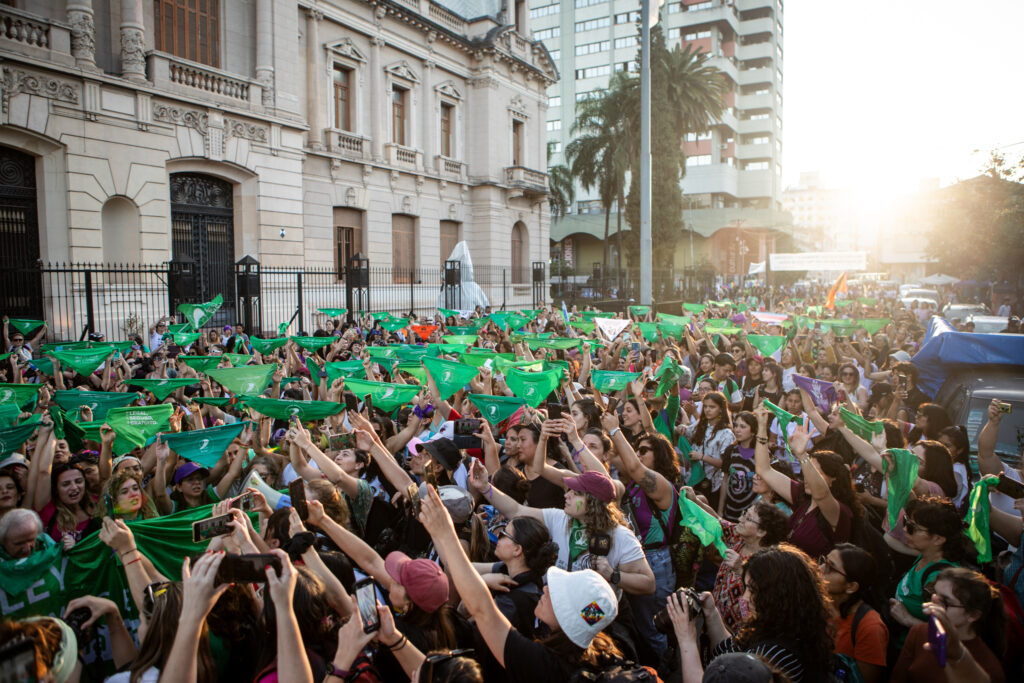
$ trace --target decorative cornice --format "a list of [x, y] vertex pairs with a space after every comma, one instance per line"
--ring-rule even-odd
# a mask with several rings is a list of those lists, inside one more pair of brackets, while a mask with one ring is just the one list
[[206, 135], [209, 123], [209, 117], [207, 113], [201, 111], [176, 107], [170, 105], [154, 103], [153, 108], [153, 120], [188, 127], [196, 130], [201, 134]]
[[267, 143], [269, 138], [269, 130], [263, 126], [235, 119], [224, 118], [225, 136], [227, 138], [234, 137], [262, 143]]
[[2, 112], [8, 113], [10, 98], [18, 94], [31, 94], [50, 99], [76, 104], [80, 102], [79, 90], [77, 86], [59, 79], [7, 67], [2, 68], [2, 91]]

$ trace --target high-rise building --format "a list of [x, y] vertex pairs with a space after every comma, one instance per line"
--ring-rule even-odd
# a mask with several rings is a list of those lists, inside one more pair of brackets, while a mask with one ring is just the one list
[[[687, 161], [682, 186], [688, 208], [683, 218], [703, 237], [723, 243], [703, 245], [713, 261], [733, 243], [739, 251], [750, 254], [744, 260], [760, 260], [761, 246], [771, 251], [778, 228], [789, 223], [780, 210], [783, 104], [783, 3], [779, 0], [677, 0], [662, 5], [659, 19], [669, 47], [693, 45], [710, 55], [709, 64], [721, 70], [728, 82], [724, 113], [707, 131], [687, 134], [683, 143]], [[550, 86], [546, 126], [551, 165], [565, 163], [564, 152], [570, 141], [577, 103], [605, 89], [614, 71], [638, 71], [640, 0], [531, 0], [530, 13], [533, 38], [542, 40], [557, 64], [562, 80]], [[596, 192], [578, 188], [573, 213], [585, 215], [603, 213]], [[720, 228], [762, 232], [745, 251], [741, 243], [749, 237], [732, 234], [715, 237]], [[679, 251], [676, 266], [691, 265], [689, 250]], [[551, 238], [556, 241], [569, 237], [553, 225]], [[575, 256], [587, 251], [585, 243], [570, 247]], [[586, 259], [579, 266], [589, 270]]]
[[818, 172], [801, 172], [798, 185], [786, 188], [782, 193], [781, 200], [783, 208], [793, 216], [793, 232], [794, 246], [801, 251], [855, 251], [861, 246], [858, 242], [860, 224], [866, 218], [859, 209], [854, 194], [850, 190], [824, 187]]

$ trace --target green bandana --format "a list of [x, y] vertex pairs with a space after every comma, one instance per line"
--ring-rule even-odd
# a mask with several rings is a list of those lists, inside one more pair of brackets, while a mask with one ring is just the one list
[[0, 404], [0, 429], [6, 429], [12, 427], [16, 424], [21, 412], [20, 408], [15, 403], [6, 403], [4, 404]]
[[9, 324], [19, 331], [23, 336], [28, 337], [29, 333], [46, 324], [41, 320], [9, 318]]
[[20, 408], [24, 408], [30, 404], [34, 405], [39, 391], [43, 385], [35, 384], [0, 383], [0, 404], [8, 403], [12, 403], [16, 405]]
[[638, 322], [636, 324], [644, 339], [650, 342], [656, 341], [658, 336], [658, 330], [661, 326], [656, 323], [650, 322]]
[[506, 312], [504, 311], [490, 314], [490, 319], [496, 323], [499, 328], [507, 328], [515, 331], [530, 321], [530, 318], [515, 312]]
[[895, 528], [897, 524], [899, 513], [905, 506], [911, 495], [914, 483], [917, 478], [920, 462], [914, 453], [906, 449], [888, 449], [895, 464], [894, 469], [890, 470], [887, 459], [883, 459], [883, 473], [886, 477], [888, 494], [887, 503], [888, 519], [891, 528]]
[[381, 362], [381, 359], [386, 359], [391, 360], [396, 359], [397, 355], [396, 349], [392, 347], [382, 346], [370, 346], [366, 347], [367, 354], [376, 362]]
[[321, 369], [314, 356], [310, 356], [305, 359], [305, 364], [310, 374], [310, 377], [314, 384], [319, 384], [321, 378], [319, 378]]
[[333, 336], [317, 337], [309, 337], [293, 336], [289, 338], [302, 348], [314, 352], [335, 342], [338, 338]]
[[419, 392], [421, 387], [417, 385], [405, 385], [354, 379], [348, 379], [345, 387], [361, 398], [366, 394], [370, 394], [375, 407], [390, 413], [396, 409], [410, 402]]
[[187, 323], [170, 324], [167, 328], [167, 332], [171, 334], [183, 333], [191, 331], [191, 328], [190, 324], [186, 322]]
[[840, 405], [839, 411], [841, 418], [847, 427], [855, 434], [866, 441], [871, 442], [873, 435], [884, 433], [884, 424], [880, 421], [870, 421]]
[[197, 331], [210, 320], [221, 306], [223, 302], [223, 296], [219, 294], [209, 302], [198, 304], [179, 304], [177, 310], [184, 315], [191, 328]]
[[69, 367], [84, 376], [92, 375], [115, 351], [111, 348], [107, 348], [52, 351], [50, 355], [59, 361], [64, 366]]
[[990, 507], [989, 490], [997, 485], [998, 477], [984, 477], [974, 485], [969, 496], [969, 503], [966, 520], [968, 526], [967, 534], [974, 544], [978, 554], [978, 562], [982, 564], [989, 562], [993, 559], [990, 529]]
[[478, 335], [473, 334], [471, 335], [444, 335], [442, 338], [445, 343], [448, 344], [464, 346], [469, 346], [475, 344], [478, 339]]
[[691, 317], [687, 316], [679, 316], [662, 313], [658, 313], [658, 318], [661, 322], [681, 327], [688, 325], [691, 321]]
[[395, 332], [409, 326], [409, 319], [389, 318], [389, 319], [381, 321], [381, 327], [390, 332]]
[[466, 352], [467, 348], [466, 344], [428, 344], [428, 348], [432, 350], [434, 356], [441, 354], [457, 354]]
[[502, 374], [506, 374], [515, 367], [525, 371], [536, 372], [543, 370], [543, 362], [540, 360], [530, 361], [526, 360], [522, 361], [511, 361], [500, 356], [495, 359], [495, 366], [498, 372]]
[[593, 370], [591, 373], [591, 380], [595, 388], [604, 393], [623, 390], [632, 382], [641, 376], [641, 373], [635, 373], [620, 371]]
[[795, 422], [798, 426], [803, 424], [803, 418], [795, 416], [774, 404], [767, 399], [763, 401], [764, 407], [774, 414], [779, 423], [780, 431], [784, 441], [785, 447], [785, 451], [791, 455], [788, 439], [788, 427], [791, 422]]
[[328, 386], [329, 388], [337, 378], [343, 378], [347, 380], [351, 378], [361, 379], [365, 379], [365, 368], [361, 360], [356, 359], [354, 360], [329, 362], [325, 364], [325, 369], [327, 374]]
[[261, 339], [254, 337], [250, 337], [250, 342], [255, 350], [262, 354], [268, 354], [284, 346], [288, 342], [288, 337], [283, 336], [269, 339]]
[[490, 368], [494, 366], [497, 357], [493, 354], [460, 353], [459, 356], [459, 361], [475, 368], [480, 368], [490, 363]]
[[232, 424], [177, 433], [168, 433], [161, 435], [162, 442], [178, 455], [183, 458], [197, 463], [209, 469], [214, 467], [221, 458], [234, 439], [238, 437], [249, 423], [243, 421]]
[[277, 399], [272, 399], [261, 397], [253, 397], [246, 400], [246, 406], [268, 417], [285, 420], [297, 415], [302, 422], [325, 419], [342, 411], [345, 407], [343, 403], [328, 401]]
[[110, 409], [127, 406], [139, 398], [139, 394], [135, 392], [106, 392], [71, 390], [57, 390], [54, 397], [57, 404], [66, 411], [74, 414], [81, 406], [86, 406], [91, 409], [94, 421], [103, 421]]
[[651, 310], [649, 306], [629, 306], [629, 310], [632, 315], [639, 317], [643, 317], [647, 315]]
[[423, 358], [421, 362], [430, 373], [433, 378], [442, 399], [448, 399], [478, 375], [478, 368], [463, 363], [435, 358]]
[[194, 333], [182, 332], [176, 333], [167, 333], [162, 337], [165, 339], [171, 339], [175, 345], [182, 347], [188, 347], [202, 337], [202, 334], [197, 332]]
[[[58, 544], [46, 533], [38, 535], [35, 551], [26, 558], [18, 559], [11, 559], [5, 551], [0, 550], [0, 573], [4, 578], [3, 592], [7, 598], [26, 591], [43, 576], [50, 573], [51, 567], [57, 563], [62, 553], [62, 545]], [[5, 608], [14, 601], [8, 599], [5, 603]], [[33, 611], [32, 615], [47, 613]], [[54, 613], [58, 612], [61, 606], [59, 603]], [[19, 605], [24, 605], [27, 601], [19, 601]], [[38, 599], [46, 595], [44, 590]]]
[[408, 374], [417, 379], [420, 384], [426, 385], [427, 381], [427, 372], [419, 361], [405, 361], [397, 364], [397, 370]]
[[198, 396], [191, 399], [194, 402], [201, 405], [211, 405], [217, 407], [223, 407], [229, 404], [233, 398], [229, 397], [204, 397]]
[[689, 529], [693, 532], [704, 546], [714, 545], [722, 557], [726, 557], [727, 549], [723, 540], [723, 530], [720, 522], [683, 494], [678, 496], [678, 504], [681, 515], [679, 522], [680, 525]]
[[867, 331], [869, 335], [873, 335], [892, 322], [890, 318], [866, 318], [864, 319], [859, 319], [855, 321], [858, 326], [861, 327]]
[[261, 395], [271, 383], [273, 374], [278, 368], [278, 364], [265, 364], [263, 365], [250, 365], [234, 368], [222, 368], [211, 370], [206, 373], [208, 377], [216, 381], [233, 393], [239, 396]]
[[569, 535], [569, 562], [570, 568], [579, 556], [589, 551], [589, 538], [584, 524], [580, 520], [572, 519]]
[[445, 319], [452, 318], [459, 319], [461, 315], [459, 311], [451, 309], [441, 308], [436, 309], [443, 315]]
[[148, 391], [154, 395], [158, 401], [163, 401], [180, 387], [189, 386], [197, 384], [199, 380], [194, 378], [164, 378], [162, 379], [135, 379], [129, 380], [125, 383], [130, 386], [136, 386]]
[[680, 453], [680, 460], [686, 462], [690, 462], [690, 473], [686, 485], [691, 487], [695, 487], [707, 477], [702, 462], [698, 461], [694, 462], [689, 460], [689, 455], [692, 451], [692, 447], [688, 440], [684, 436], [680, 436], [677, 443], [677, 448]]
[[12, 453], [16, 452], [32, 435], [35, 430], [40, 426], [38, 419], [27, 421], [23, 424], [6, 429], [0, 431], [0, 458], [5, 458]]
[[224, 353], [223, 356], [228, 359], [233, 366], [240, 366], [245, 365], [253, 359], [253, 356], [245, 353]]
[[683, 303], [682, 305], [685, 310], [692, 313], [703, 313], [706, 308], [706, 304], [699, 304]]
[[678, 365], [671, 356], [666, 355], [654, 378], [659, 379], [659, 383], [654, 396], [660, 396], [677, 384], [679, 380], [686, 376], [685, 370]]
[[210, 370], [217, 368], [224, 356], [192, 356], [182, 355], [177, 358], [182, 361], [187, 365], [199, 373], [205, 374]]
[[434, 355], [431, 348], [427, 346], [409, 345], [405, 345], [395, 348], [396, 356], [401, 361], [418, 361], [422, 358], [427, 356]]
[[561, 372], [556, 370], [537, 372], [529, 372], [521, 368], [512, 368], [506, 375], [506, 385], [520, 398], [525, 399], [530, 406], [535, 408], [545, 401], [550, 394], [559, 386], [561, 378]]
[[342, 318], [346, 316], [348, 312], [348, 308], [319, 308], [318, 311], [328, 316], [329, 318], [336, 319]]
[[751, 335], [747, 334], [747, 339], [750, 344], [759, 351], [763, 357], [770, 357], [781, 349], [785, 344], [786, 340], [786, 336], [760, 335]]
[[528, 339], [527, 344], [531, 350], [543, 349], [562, 350], [566, 350], [579, 348], [581, 340], [573, 338], [550, 338], [548, 339]]
[[174, 406], [170, 404], [160, 404], [152, 406], [113, 408], [107, 413], [106, 421], [115, 432], [116, 436], [113, 446], [114, 455], [122, 455], [137, 447], [142, 448], [148, 439], [158, 433], [169, 429], [169, 419], [174, 411]]
[[524, 399], [510, 397], [473, 394], [468, 394], [469, 401], [480, 411], [483, 418], [493, 425], [503, 422], [514, 414], [527, 403]]
[[587, 334], [593, 333], [596, 328], [596, 324], [592, 322], [579, 321], [575, 320], [571, 320], [568, 325], [583, 332]]

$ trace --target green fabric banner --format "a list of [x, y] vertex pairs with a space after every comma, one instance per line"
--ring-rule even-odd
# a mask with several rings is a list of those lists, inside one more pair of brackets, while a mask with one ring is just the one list
[[887, 509], [890, 528], [896, 528], [900, 511], [904, 508], [912, 493], [913, 485], [917, 479], [920, 462], [914, 453], [906, 449], [889, 449], [888, 451], [894, 462], [894, 467], [890, 469], [887, 459], [882, 459], [883, 470], [887, 483]]
[[494, 367], [497, 357], [493, 354], [460, 353], [459, 356], [459, 361], [467, 365], [477, 368], [483, 367], [489, 363], [492, 368]]
[[693, 532], [704, 546], [714, 545], [723, 558], [727, 555], [727, 548], [723, 540], [723, 530], [720, 522], [696, 503], [690, 500], [686, 495], [681, 493], [678, 497], [678, 505], [681, 516], [679, 521], [680, 525], [689, 529]]
[[208, 371], [207, 376], [216, 381], [233, 393], [239, 396], [261, 395], [271, 383], [273, 374], [279, 366], [275, 364], [249, 365], [241, 367], [221, 368]]
[[459, 311], [451, 309], [441, 308], [436, 309], [443, 315], [445, 319], [451, 318], [460, 319], [461, 315]]
[[169, 419], [174, 411], [174, 406], [170, 404], [159, 404], [151, 406], [133, 406], [111, 409], [106, 416], [106, 422], [114, 430], [116, 437], [112, 447], [115, 455], [122, 455], [137, 447], [142, 448], [148, 439], [158, 433], [169, 429]]
[[232, 397], [207, 397], [197, 396], [190, 399], [194, 402], [201, 405], [209, 405], [217, 407], [223, 407], [228, 405], [232, 401]]
[[594, 387], [604, 393], [625, 390], [629, 384], [640, 377], [642, 373], [634, 373], [622, 371], [596, 370], [591, 371], [591, 380]]
[[32, 420], [28, 420], [22, 424], [11, 427], [7, 429], [0, 430], [0, 458], [5, 458], [12, 453], [16, 452], [32, 435], [39, 426], [39, 418]]
[[480, 412], [483, 418], [487, 420], [490, 424], [495, 425], [506, 420], [527, 404], [526, 400], [520, 398], [475, 394], [471, 394], [467, 397]]
[[348, 308], [319, 308], [318, 311], [328, 316], [329, 318], [336, 319], [342, 318], [346, 316], [348, 312]]
[[645, 306], [637, 305], [635, 306], [629, 306], [629, 310], [632, 315], [639, 317], [643, 317], [650, 313], [650, 306]]
[[513, 368], [506, 374], [505, 382], [515, 395], [525, 400], [531, 407], [535, 408], [545, 401], [550, 394], [560, 385], [561, 371], [530, 372], [520, 368]]
[[397, 370], [408, 374], [415, 378], [421, 385], [426, 385], [427, 381], [427, 372], [426, 370], [419, 361], [403, 361], [398, 363]]
[[395, 348], [395, 355], [401, 361], [414, 361], [418, 362], [421, 358], [433, 355], [435, 355], [435, 351], [428, 346], [412, 345], [403, 345]]
[[256, 337], [250, 337], [250, 342], [255, 350], [262, 354], [268, 354], [284, 346], [289, 338], [285, 336], [268, 339], [260, 339]]
[[190, 326], [192, 330], [197, 331], [209, 321], [219, 309], [223, 303], [223, 297], [219, 293], [214, 299], [206, 303], [194, 304], [178, 304], [177, 311], [183, 314]]
[[445, 343], [448, 344], [463, 346], [469, 346], [475, 344], [478, 339], [478, 335], [474, 334], [468, 335], [443, 335], [442, 338]]
[[39, 391], [43, 385], [39, 384], [9, 383], [0, 383], [0, 404], [8, 403], [12, 403], [16, 405], [20, 408], [24, 408], [30, 404], [34, 405]]
[[577, 320], [569, 320], [569, 326], [579, 330], [587, 334], [593, 333], [596, 328], [596, 323]]
[[30, 319], [10, 318], [8, 322], [12, 326], [22, 334], [23, 336], [28, 337], [29, 333], [44, 325], [44, 321], [40, 320]]
[[466, 352], [467, 348], [466, 344], [428, 344], [428, 347], [434, 352], [433, 355], [446, 354], [457, 354]]
[[551, 338], [547, 339], [527, 339], [527, 346], [532, 350], [544, 349], [561, 350], [578, 349], [580, 345], [580, 340], [573, 338]]
[[114, 349], [107, 347], [94, 349], [56, 350], [51, 352], [51, 356], [60, 362], [62, 366], [69, 367], [84, 376], [91, 375], [113, 355]]
[[136, 386], [153, 394], [157, 400], [162, 402], [179, 388], [198, 384], [199, 380], [194, 378], [165, 378], [161, 379], [131, 379], [125, 383], [130, 386]]
[[408, 403], [418, 394], [421, 389], [420, 385], [408, 385], [353, 379], [346, 380], [346, 388], [361, 398], [366, 394], [371, 394], [374, 406], [389, 413]]
[[663, 313], [659, 313], [658, 318], [661, 322], [682, 327], [691, 323], [691, 316], [679, 316]]
[[15, 426], [22, 410], [14, 403], [6, 403], [4, 404], [0, 404], [0, 429], [6, 429]]
[[84, 405], [91, 409], [94, 420], [99, 421], [104, 420], [109, 410], [113, 408], [124, 407], [137, 400], [140, 395], [136, 392], [106, 392], [71, 390], [57, 390], [54, 397], [57, 404], [66, 411], [77, 415], [78, 409]]
[[706, 304], [701, 304], [683, 303], [682, 305], [685, 310], [692, 313], [703, 313], [706, 308]]
[[331, 344], [339, 338], [332, 336], [317, 337], [315, 336], [291, 336], [290, 339], [302, 348], [314, 352]]
[[324, 366], [327, 373], [328, 387], [330, 387], [336, 379], [343, 378], [347, 380], [351, 378], [364, 379], [366, 374], [365, 368], [361, 360], [355, 359], [356, 360], [327, 362]]
[[370, 346], [366, 347], [367, 354], [376, 362], [382, 362], [382, 359], [392, 360], [397, 358], [397, 352], [396, 348], [387, 346]]
[[517, 312], [502, 311], [490, 314], [490, 319], [496, 323], [499, 328], [507, 328], [511, 330], [517, 330], [532, 319]]
[[245, 353], [224, 353], [223, 356], [228, 359], [233, 366], [240, 366], [245, 365], [253, 359], [252, 355]]
[[478, 375], [478, 368], [460, 362], [434, 358], [423, 358], [421, 362], [433, 378], [442, 399], [448, 399]]
[[176, 346], [187, 347], [199, 340], [202, 336], [202, 334], [198, 332], [191, 333], [187, 332], [179, 332], [175, 333], [166, 333], [163, 337], [164, 340], [170, 339]]
[[182, 361], [197, 372], [202, 374], [206, 374], [210, 370], [217, 368], [224, 356], [194, 356], [182, 355], [177, 358]]
[[518, 368], [526, 371], [535, 372], [543, 370], [543, 364], [541, 360], [530, 361], [526, 360], [520, 361], [512, 361], [499, 356], [495, 360], [495, 366], [498, 373], [507, 374], [512, 368]]
[[870, 421], [842, 406], [839, 407], [840, 416], [847, 427], [855, 434], [866, 441], [871, 442], [873, 435], [884, 433], [884, 424], [880, 421]]
[[979, 564], [990, 562], [993, 558], [990, 528], [990, 507], [989, 490], [998, 484], [998, 477], [988, 476], [979, 480], [973, 487], [969, 496], [969, 505], [966, 517], [966, 522], [968, 526], [967, 534], [974, 544], [977, 551]]
[[410, 324], [410, 320], [407, 318], [388, 318], [388, 319], [380, 321], [382, 328], [390, 332], [395, 332], [404, 328]]
[[343, 403], [328, 401], [277, 399], [273, 399], [261, 397], [246, 398], [246, 406], [266, 416], [278, 419], [286, 420], [293, 416], [298, 416], [301, 421], [306, 422], [324, 419], [340, 412], [345, 408]]
[[238, 437], [249, 423], [245, 420], [237, 423], [177, 433], [164, 433], [161, 438], [164, 443], [179, 456], [208, 468], [213, 468], [223, 455], [234, 439]]
[[865, 318], [856, 320], [856, 324], [866, 330], [869, 335], [873, 335], [892, 322], [890, 318]]
[[760, 352], [763, 357], [771, 357], [785, 345], [786, 337], [781, 335], [777, 336], [771, 335], [756, 335], [748, 334], [746, 338], [749, 343]]

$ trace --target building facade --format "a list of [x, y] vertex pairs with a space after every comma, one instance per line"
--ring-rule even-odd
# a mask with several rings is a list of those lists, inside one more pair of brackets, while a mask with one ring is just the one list
[[808, 252], [855, 251], [860, 248], [861, 224], [868, 219], [859, 208], [854, 193], [849, 190], [824, 187], [818, 172], [801, 172], [799, 184], [785, 189], [782, 194], [782, 207], [793, 216], [793, 234], [795, 246], [800, 250]]
[[[780, 210], [783, 109], [783, 4], [778, 0], [677, 0], [661, 6], [660, 19], [668, 48], [692, 46], [709, 54], [709, 64], [721, 70], [728, 82], [724, 114], [705, 132], [688, 134], [682, 144], [688, 161], [682, 186], [689, 214], [709, 209], [708, 215], [695, 217], [702, 225], [725, 214], [717, 210], [750, 209], [749, 223], [770, 231], [789, 222], [773, 214], [761, 225], [765, 210]], [[570, 133], [576, 114], [576, 103], [606, 88], [612, 72], [637, 71], [639, 0], [532, 0], [530, 10], [533, 37], [544, 41], [564, 77], [549, 88], [549, 106], [546, 123], [551, 164], [565, 163], [563, 153], [572, 138]], [[583, 215], [602, 214], [597, 194], [578, 188], [574, 212]], [[677, 252], [676, 265], [691, 265], [688, 248]], [[556, 242], [571, 236], [556, 226], [551, 234]]]
[[229, 289], [232, 265], [247, 254], [268, 266], [341, 266], [352, 254], [363, 253], [373, 266], [439, 269], [457, 242], [465, 239], [476, 264], [527, 270], [532, 260], [547, 259], [549, 226], [545, 164], [546, 91], [559, 77], [545, 47], [529, 39], [525, 6], [504, 0], [10, 0], [0, 5], [0, 155], [0, 202], [5, 212], [0, 257], [4, 262], [158, 263], [186, 257], [196, 262], [205, 296]]

